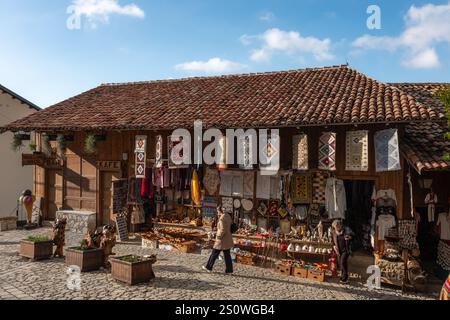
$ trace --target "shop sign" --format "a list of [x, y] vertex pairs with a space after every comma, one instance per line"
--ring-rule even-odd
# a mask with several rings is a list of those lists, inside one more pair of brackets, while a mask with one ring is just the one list
[[103, 170], [120, 171], [121, 169], [121, 162], [119, 161], [97, 161], [97, 167], [99, 170]]
[[22, 154], [22, 166], [34, 166], [32, 165], [43, 166], [44, 164], [44, 159], [43, 154]]

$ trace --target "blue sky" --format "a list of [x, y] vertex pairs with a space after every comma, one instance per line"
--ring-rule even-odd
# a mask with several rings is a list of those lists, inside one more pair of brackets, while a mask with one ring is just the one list
[[[0, 0], [0, 26], [3, 31], [0, 54], [0, 83], [42, 107], [46, 107], [103, 83], [137, 81], [223, 74], [257, 72], [343, 64], [347, 62], [356, 69], [378, 80], [389, 82], [450, 82], [450, 0], [434, 1], [295, 0], [170, 0], [158, 1], [136, 0]], [[372, 4], [381, 8], [381, 29], [368, 30], [366, 22], [370, 15], [365, 11]], [[77, 17], [81, 24], [79, 29], [68, 29], [67, 19]]]

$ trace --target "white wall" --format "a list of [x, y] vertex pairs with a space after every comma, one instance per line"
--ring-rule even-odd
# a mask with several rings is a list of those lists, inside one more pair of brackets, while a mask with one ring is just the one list
[[[21, 191], [28, 189], [32, 190], [33, 182], [33, 166], [21, 167], [21, 152], [15, 152], [11, 150], [11, 145], [13, 134], [10, 132], [0, 134], [0, 217], [15, 216], [18, 197]], [[27, 115], [38, 111], [22, 103], [18, 100], [12, 98], [9, 94], [0, 92], [0, 126], [8, 124]], [[22, 152], [29, 153], [28, 146], [29, 142], [25, 140]]]

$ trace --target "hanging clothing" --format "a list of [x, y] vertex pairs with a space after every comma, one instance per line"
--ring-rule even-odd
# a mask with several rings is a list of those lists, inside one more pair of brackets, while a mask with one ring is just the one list
[[345, 213], [347, 209], [346, 196], [345, 186], [343, 181], [335, 178], [328, 178], [327, 181], [325, 193], [325, 200], [326, 198], [325, 206], [328, 213], [330, 219], [345, 219]]
[[378, 228], [378, 240], [385, 240], [385, 238], [388, 234], [388, 230], [396, 226], [395, 216], [387, 214], [383, 214], [378, 217], [376, 224]]
[[438, 218], [437, 225], [438, 226], [440, 226], [440, 239], [443, 240], [450, 240], [450, 213], [441, 213]]
[[397, 205], [397, 200], [395, 192], [393, 189], [387, 189], [385, 190], [379, 190], [376, 195], [377, 202], [376, 206], [379, 207], [396, 207]]
[[262, 175], [260, 171], [257, 174], [257, 183], [256, 198], [261, 199], [270, 199], [270, 189], [271, 183], [270, 185], [271, 180], [269, 175]]
[[434, 193], [429, 193], [428, 195], [427, 193], [425, 200], [425, 204], [427, 204], [427, 210], [428, 222], [434, 222], [435, 220], [435, 207], [438, 201], [437, 195]]

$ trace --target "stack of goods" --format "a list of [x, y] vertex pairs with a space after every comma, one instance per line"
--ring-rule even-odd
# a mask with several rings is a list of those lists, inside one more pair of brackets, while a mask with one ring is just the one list
[[383, 258], [390, 261], [397, 261], [401, 260], [401, 254], [397, 245], [391, 242], [386, 242], [385, 250]]
[[175, 238], [184, 238], [184, 239], [200, 241], [206, 238], [207, 235], [203, 232], [195, 231], [197, 230], [192, 230], [173, 228], [163, 228], [159, 229], [156, 229], [156, 233], [159, 234], [169, 236]]
[[237, 262], [242, 264], [249, 265], [255, 265], [257, 258], [257, 256], [251, 252], [240, 250], [238, 248], [235, 250], [236, 258]]
[[400, 220], [399, 223], [398, 230], [399, 236], [401, 239], [399, 243], [400, 248], [411, 250], [419, 249], [418, 248], [418, 244], [416, 240], [417, 234], [417, 229], [415, 220]]
[[381, 275], [382, 279], [395, 283], [399, 283], [403, 282], [405, 270], [405, 266], [404, 262], [401, 261], [395, 262], [384, 259], [377, 259], [376, 265], [380, 268], [381, 272]]
[[449, 271], [450, 271], [450, 246], [449, 241], [440, 240], [438, 246], [438, 253], [437, 262], [444, 270]]

